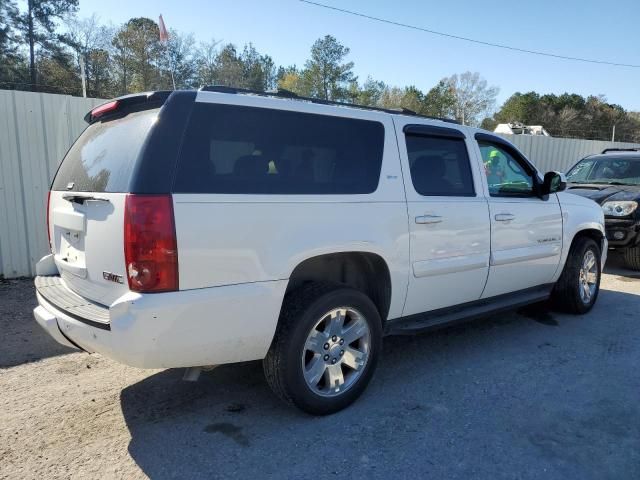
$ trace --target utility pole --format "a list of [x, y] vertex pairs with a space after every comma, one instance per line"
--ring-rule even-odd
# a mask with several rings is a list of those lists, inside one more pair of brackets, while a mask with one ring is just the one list
[[80, 55], [80, 66], [82, 85], [82, 89], [83, 97], [85, 98], [87, 97], [86, 88], [86, 80], [85, 67], [84, 60], [82, 55]]
[[172, 60], [170, 64], [171, 72], [171, 76], [173, 88], [174, 92], [176, 89], [176, 87], [174, 75], [174, 70], [173, 63]]
[[612, 131], [612, 140], [610, 141], [615, 142], [615, 132], [616, 126], [614, 123]]
[[27, 4], [28, 26], [29, 59], [31, 89], [31, 91], [37, 91], [37, 75], [35, 65], [35, 51], [34, 28], [34, 21], [32, 0], [28, 0]]

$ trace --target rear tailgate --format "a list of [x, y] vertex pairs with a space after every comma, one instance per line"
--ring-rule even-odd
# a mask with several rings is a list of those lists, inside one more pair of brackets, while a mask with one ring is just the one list
[[126, 275], [123, 242], [124, 206], [126, 193], [99, 193], [99, 200], [86, 200], [81, 203], [76, 199], [70, 201], [64, 198], [70, 193], [52, 190], [50, 200], [50, 224], [53, 253], [56, 265], [67, 287], [84, 297], [104, 305], [109, 305], [129, 290]]

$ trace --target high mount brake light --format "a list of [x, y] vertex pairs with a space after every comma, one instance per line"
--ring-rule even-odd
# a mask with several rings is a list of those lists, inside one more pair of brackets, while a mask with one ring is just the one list
[[119, 102], [116, 100], [101, 105], [91, 110], [91, 117], [94, 119], [98, 118], [105, 114], [113, 111], [118, 108]]
[[174, 291], [179, 290], [178, 267], [178, 256], [172, 197], [168, 195], [142, 195], [128, 194], [125, 203], [124, 239], [126, 269], [129, 287], [133, 291], [152, 293]]

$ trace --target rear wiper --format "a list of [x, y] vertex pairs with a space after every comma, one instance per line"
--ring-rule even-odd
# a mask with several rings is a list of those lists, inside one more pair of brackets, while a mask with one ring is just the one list
[[109, 199], [102, 197], [98, 197], [90, 195], [67, 194], [62, 196], [62, 198], [68, 201], [80, 204], [81, 205], [88, 201], [97, 201], [110, 202]]

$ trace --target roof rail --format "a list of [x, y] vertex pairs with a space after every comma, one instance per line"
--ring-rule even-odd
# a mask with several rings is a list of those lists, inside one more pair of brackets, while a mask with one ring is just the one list
[[610, 152], [624, 152], [628, 151], [629, 152], [640, 151], [640, 147], [633, 148], [631, 147], [629, 148], [606, 148], [600, 153], [604, 154]]
[[317, 104], [333, 106], [340, 106], [394, 114], [400, 114], [441, 121], [449, 123], [460, 124], [457, 120], [419, 114], [411, 110], [405, 108], [397, 109], [389, 109], [364, 105], [320, 99], [310, 97], [300, 96], [295, 93], [288, 90], [278, 88], [276, 91], [263, 91], [234, 87], [218, 85], [200, 87], [200, 91], [235, 94], [245, 94], [305, 101]]

